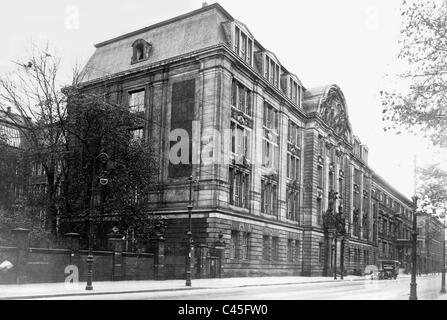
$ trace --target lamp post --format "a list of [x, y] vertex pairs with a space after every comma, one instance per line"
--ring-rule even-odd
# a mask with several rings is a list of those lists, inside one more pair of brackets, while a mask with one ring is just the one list
[[[105, 153], [100, 153], [94, 160], [92, 166], [92, 174], [91, 189], [90, 200], [89, 217], [88, 222], [89, 220], [89, 226], [88, 243], [89, 249], [87, 259], [87, 271], [88, 269], [87, 278], [87, 284], [85, 290], [91, 291], [93, 288], [92, 284], [93, 278], [93, 260], [94, 262], [93, 253], [93, 245], [92, 240], [93, 236], [92, 219], [92, 212], [94, 205], [94, 196], [96, 180], [96, 163], [99, 158], [101, 162], [104, 166], [108, 162], [109, 156]], [[101, 185], [106, 185], [108, 181], [105, 177], [101, 177], [101, 182], [100, 180]]]
[[445, 258], [446, 254], [445, 250], [446, 242], [445, 236], [446, 220], [446, 214], [444, 211], [443, 218], [443, 246], [442, 253], [443, 251], [442, 266], [442, 276], [441, 289], [440, 293], [442, 294], [446, 293], [445, 282], [445, 274], [446, 270], [445, 263]]
[[340, 233], [342, 237], [341, 239], [340, 254], [340, 268], [341, 273], [340, 277], [342, 281], [344, 278], [344, 256], [345, 240], [346, 236], [345, 225], [345, 220], [343, 216], [343, 206], [341, 202], [338, 207], [339, 214], [338, 217], [338, 226], [340, 229]]
[[191, 175], [189, 178], [189, 203], [187, 209], [188, 207], [188, 218], [189, 228], [187, 232], [188, 243], [188, 247], [186, 261], [186, 279], [185, 286], [191, 286], [191, 255], [192, 233], [192, 217], [191, 217], [193, 205], [192, 204], [192, 190], [193, 178]]
[[412, 198], [413, 202], [413, 216], [412, 249], [412, 268], [411, 273], [410, 294], [409, 299], [412, 300], [417, 300], [417, 285], [416, 281], [417, 263], [417, 252], [416, 254], [417, 246], [417, 216], [416, 212], [417, 208], [417, 200], [418, 200], [417, 196], [413, 196]]

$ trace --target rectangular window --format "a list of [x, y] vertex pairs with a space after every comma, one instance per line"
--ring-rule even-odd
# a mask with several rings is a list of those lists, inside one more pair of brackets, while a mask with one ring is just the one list
[[343, 179], [339, 179], [338, 192], [340, 198], [343, 198], [344, 189], [343, 186]]
[[295, 189], [288, 188], [287, 193], [287, 218], [290, 220], [299, 222], [299, 218], [300, 210], [299, 212], [300, 200], [300, 195], [298, 190], [293, 190]]
[[299, 181], [300, 177], [300, 159], [297, 157], [291, 154], [288, 154], [287, 161], [287, 176], [289, 179]]
[[261, 212], [271, 215], [276, 215], [277, 211], [277, 205], [276, 207], [277, 197], [277, 187], [275, 183], [270, 182], [266, 180], [262, 180], [261, 183]]
[[294, 260], [297, 264], [300, 260], [300, 256], [301, 246], [300, 240], [295, 240], [295, 249], [294, 256]]
[[237, 249], [238, 231], [233, 231], [235, 230], [231, 231], [230, 246], [230, 259], [238, 259]]
[[291, 121], [289, 121], [288, 128], [288, 143], [300, 148], [301, 146], [302, 134], [302, 130], [299, 126], [295, 124]]
[[265, 60], [264, 69], [265, 72], [264, 75], [266, 79], [269, 79], [270, 75], [270, 60], [268, 56], [265, 56]]
[[324, 250], [323, 243], [319, 243], [319, 262], [320, 264], [324, 263]]
[[249, 38], [248, 42], [247, 59], [246, 60], [249, 65], [253, 64], [252, 63], [252, 59], [253, 45], [253, 41], [250, 39]]
[[265, 127], [271, 130], [277, 131], [278, 129], [279, 115], [277, 110], [267, 102], [264, 102], [263, 119], [263, 123]]
[[243, 85], [234, 79], [232, 84], [231, 101], [231, 105], [249, 116], [251, 116], [252, 96], [251, 91]]
[[289, 262], [293, 262], [293, 241], [292, 239], [288, 239], [287, 246], [287, 261]]
[[235, 169], [237, 168], [230, 167], [229, 172], [230, 183], [229, 181], [230, 189], [230, 204], [240, 207], [244, 208], [248, 208], [249, 202], [249, 174], [241, 170]]
[[317, 199], [317, 208], [316, 208], [317, 210], [318, 224], [322, 225], [322, 201], [321, 199]]
[[265, 261], [269, 261], [270, 259], [270, 237], [265, 235], [263, 237], [263, 260]]
[[240, 50], [240, 29], [237, 27], [235, 27], [235, 50], [236, 54], [240, 55], [239, 54]]
[[135, 141], [142, 140], [144, 137], [144, 132], [143, 128], [139, 128], [131, 130], [132, 137], [130, 138]]
[[319, 165], [317, 167], [317, 186], [321, 188], [323, 187], [323, 167]]
[[237, 97], [238, 93], [238, 82], [234, 80], [233, 80], [232, 84], [231, 99], [231, 104], [232, 106], [237, 107], [238, 105], [237, 101], [238, 101]]
[[242, 236], [241, 253], [242, 259], [247, 260], [251, 259], [250, 258], [249, 254], [250, 252], [250, 233], [244, 232], [242, 232]]
[[240, 55], [242, 58], [242, 59], [246, 61], [247, 47], [248, 42], [247, 41], [247, 36], [243, 33], [241, 33], [241, 44]]
[[270, 74], [269, 81], [273, 84], [274, 82], [275, 77], [276, 79], [276, 72], [275, 74], [276, 69], [275, 68], [275, 64], [273, 60], [270, 60]]
[[250, 159], [250, 154], [251, 130], [233, 121], [232, 121], [230, 125], [231, 135], [231, 144], [230, 148], [231, 152], [236, 160], [237, 164], [243, 164], [243, 158], [245, 157], [246, 161]]
[[138, 90], [140, 91], [130, 92], [129, 95], [129, 107], [131, 112], [133, 113], [137, 113], [144, 112], [145, 110], [145, 90]]
[[277, 237], [272, 237], [272, 257], [273, 261], [279, 261], [279, 238]]
[[298, 103], [297, 98], [298, 86], [296, 82], [293, 82], [292, 93], [292, 101], [296, 104]]

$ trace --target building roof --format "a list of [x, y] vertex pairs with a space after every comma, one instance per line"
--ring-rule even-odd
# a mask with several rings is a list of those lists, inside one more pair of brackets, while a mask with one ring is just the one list
[[411, 200], [396, 189], [390, 184], [382, 177], [375, 172], [373, 172], [373, 181], [380, 184], [392, 193], [393, 193], [395, 197], [398, 197], [400, 201], [405, 202], [406, 202], [406, 205], [411, 205], [412, 203], [412, 201]]
[[[89, 60], [80, 75], [81, 82], [87, 82], [142, 68], [163, 60], [172, 58], [226, 42], [225, 36], [221, 28], [222, 23], [233, 19], [229, 13], [216, 3], [150, 26], [97, 44], [95, 52]], [[133, 43], [141, 38], [151, 45], [149, 58], [137, 63], [131, 63], [133, 53], [132, 48]]]

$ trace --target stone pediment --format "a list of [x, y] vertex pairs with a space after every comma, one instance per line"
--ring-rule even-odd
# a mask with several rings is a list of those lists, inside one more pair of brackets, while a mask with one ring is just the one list
[[352, 131], [349, 119], [345, 100], [344, 96], [339, 87], [335, 85], [306, 90], [303, 105], [307, 113], [316, 115], [333, 130], [335, 134], [350, 142], [352, 141]]

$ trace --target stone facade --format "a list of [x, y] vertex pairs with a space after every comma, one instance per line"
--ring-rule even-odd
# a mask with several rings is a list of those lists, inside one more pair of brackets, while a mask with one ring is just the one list
[[[379, 218], [401, 222], [406, 231], [410, 225], [411, 202], [395, 190], [372, 171], [367, 162], [368, 149], [352, 133], [344, 96], [338, 85], [330, 85], [318, 88], [305, 88], [297, 76], [285, 68], [274, 55], [259, 43], [244, 24], [236, 20], [217, 3], [192, 12], [96, 45], [96, 51], [82, 73], [85, 91], [107, 86], [112, 102], [119, 104], [128, 104], [130, 95], [137, 91], [144, 91], [145, 120], [144, 137], [152, 141], [160, 157], [159, 189], [151, 196], [154, 210], [169, 220], [165, 237], [167, 249], [186, 244], [185, 236], [188, 226], [189, 175], [194, 177], [192, 223], [193, 240], [196, 246], [215, 243], [220, 237], [225, 243], [223, 276], [280, 275], [301, 275], [314, 276], [332, 273], [336, 264], [339, 271], [342, 258], [347, 273], [362, 272], [367, 265], [376, 264], [378, 258], [400, 258], [406, 255], [384, 255], [379, 246], [388, 235], [379, 231]], [[173, 129], [183, 129], [188, 135], [190, 148], [186, 163], [173, 163], [170, 153], [178, 141]], [[331, 238], [324, 224], [327, 209], [332, 204], [336, 213], [343, 213], [345, 235]], [[383, 204], [378, 192], [391, 199], [391, 206]], [[332, 190], [339, 193], [333, 204], [328, 193]], [[386, 238], [394, 253], [394, 237]]]
[[418, 259], [417, 264], [419, 273], [438, 273], [442, 271], [442, 264], [444, 227], [443, 223], [436, 218], [427, 214], [422, 214], [417, 216], [418, 238]]

